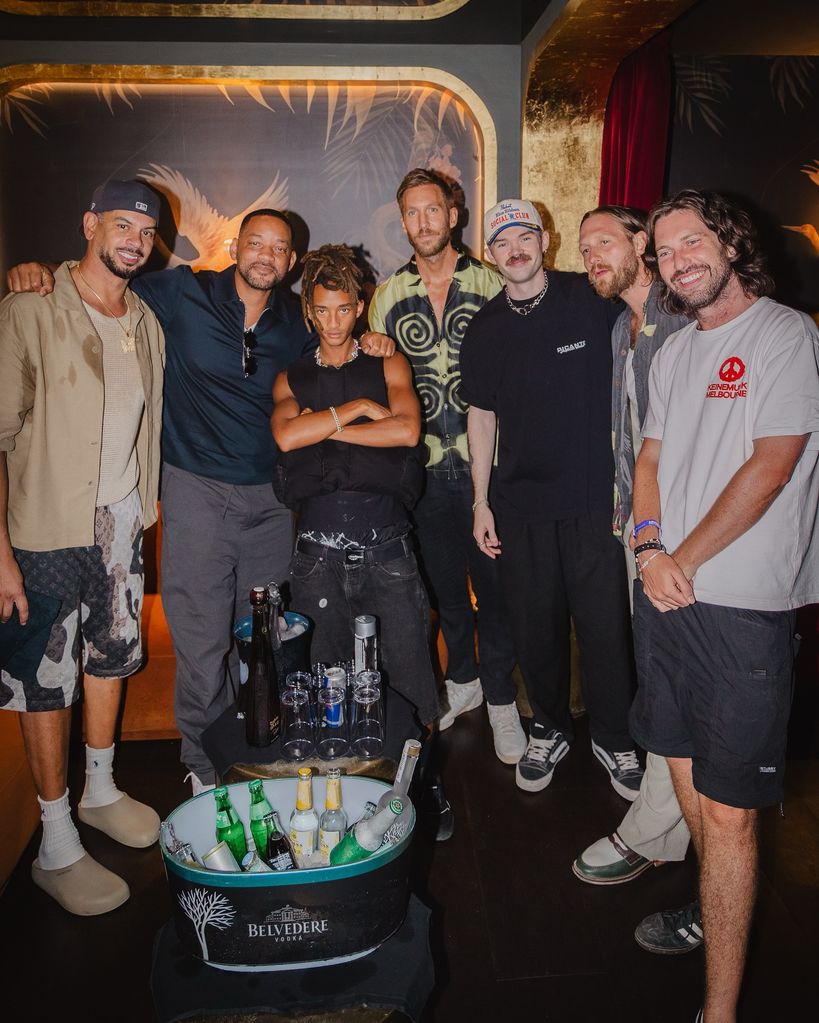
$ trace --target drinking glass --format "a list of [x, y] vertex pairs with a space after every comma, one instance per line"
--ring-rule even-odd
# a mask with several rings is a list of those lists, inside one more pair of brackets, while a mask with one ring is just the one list
[[308, 690], [298, 686], [286, 686], [280, 697], [281, 713], [281, 752], [286, 758], [297, 761], [304, 759], [314, 753], [315, 745], [314, 727], [311, 718]]
[[354, 687], [351, 728], [351, 746], [353, 754], [369, 760], [382, 754], [384, 743], [384, 720], [381, 687], [374, 684], [359, 684]]
[[346, 709], [346, 694], [344, 688], [328, 687], [318, 690], [317, 715], [317, 752], [322, 759], [329, 760], [342, 756], [349, 751], [348, 721]]

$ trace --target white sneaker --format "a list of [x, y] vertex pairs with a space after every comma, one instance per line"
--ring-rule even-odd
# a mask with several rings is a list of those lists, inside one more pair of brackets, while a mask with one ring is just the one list
[[501, 762], [508, 764], [517, 764], [526, 750], [527, 744], [527, 739], [521, 724], [516, 704], [514, 702], [504, 705], [496, 705], [486, 704], [490, 723], [493, 731], [495, 752]]
[[185, 782], [189, 780], [191, 781], [192, 795], [196, 796], [204, 792], [210, 791], [215, 788], [215, 784], [204, 784], [193, 772], [189, 772], [182, 781]]
[[449, 679], [445, 679], [446, 701], [448, 708], [441, 716], [439, 720], [439, 730], [443, 731], [451, 726], [459, 715], [478, 708], [483, 701], [483, 694], [479, 677], [468, 683], [455, 683]]

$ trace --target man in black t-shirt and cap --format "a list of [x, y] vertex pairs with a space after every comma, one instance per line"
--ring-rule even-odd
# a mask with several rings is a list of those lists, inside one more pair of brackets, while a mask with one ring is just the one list
[[[582, 662], [584, 699], [589, 714], [593, 753], [606, 769], [615, 790], [630, 801], [637, 798], [642, 772], [626, 722], [634, 687], [626, 572], [621, 547], [611, 533], [614, 472], [610, 422], [612, 369], [611, 330], [621, 306], [596, 296], [584, 274], [544, 270], [543, 257], [550, 240], [534, 205], [516, 198], [498, 203], [485, 215], [486, 256], [503, 274], [506, 288], [474, 315], [461, 348], [462, 395], [469, 404], [468, 433], [474, 492], [474, 538], [480, 550], [491, 558], [500, 558], [501, 576], [521, 669], [534, 715], [527, 749], [516, 770], [517, 786], [527, 791], [540, 791], [550, 783], [555, 766], [567, 753], [574, 734], [569, 706], [570, 670], [570, 617], [574, 621]], [[498, 434], [494, 505], [490, 508], [487, 496]]]

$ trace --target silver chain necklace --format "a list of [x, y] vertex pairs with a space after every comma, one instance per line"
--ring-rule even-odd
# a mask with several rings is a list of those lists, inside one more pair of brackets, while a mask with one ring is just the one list
[[526, 316], [534, 310], [541, 301], [547, 292], [549, 283], [548, 277], [545, 270], [543, 270], [544, 286], [537, 296], [528, 302], [522, 305], [515, 304], [509, 296], [508, 287], [504, 289], [507, 303], [510, 309], [517, 314], [521, 316]]

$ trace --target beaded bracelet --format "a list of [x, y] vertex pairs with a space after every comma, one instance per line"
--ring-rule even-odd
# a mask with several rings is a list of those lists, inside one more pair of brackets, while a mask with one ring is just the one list
[[330, 405], [329, 410], [330, 411], [336, 426], [336, 432], [343, 432], [343, 427], [341, 423], [335, 407], [331, 406]]
[[477, 500], [472, 504], [472, 511], [475, 512], [476, 508], [483, 504], [489, 506], [489, 502], [487, 498], [481, 498]]

